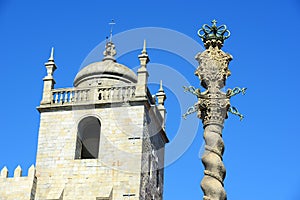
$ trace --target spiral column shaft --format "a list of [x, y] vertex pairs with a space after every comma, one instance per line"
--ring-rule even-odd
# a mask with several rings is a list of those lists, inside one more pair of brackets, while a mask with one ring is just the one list
[[226, 170], [224, 165], [222, 161], [222, 157], [224, 150], [224, 143], [222, 137], [222, 127], [215, 125], [209, 125], [205, 127], [204, 136], [205, 141], [206, 145], [205, 147], [205, 151], [202, 157], [202, 161], [205, 167], [204, 176], [201, 183], [201, 187], [204, 193], [204, 200], [223, 200], [227, 199], [226, 197], [226, 193], [223, 187], [223, 181], [226, 174]]

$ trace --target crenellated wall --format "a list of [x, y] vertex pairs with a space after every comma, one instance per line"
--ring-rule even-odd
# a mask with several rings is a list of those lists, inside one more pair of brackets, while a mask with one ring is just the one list
[[8, 170], [5, 166], [1, 171], [0, 184], [0, 200], [34, 200], [35, 196], [36, 189], [36, 185], [37, 183], [35, 173], [35, 168], [33, 164], [28, 170], [28, 176], [22, 176], [22, 170], [20, 166], [17, 167], [14, 171], [14, 176], [12, 177], [8, 177]]

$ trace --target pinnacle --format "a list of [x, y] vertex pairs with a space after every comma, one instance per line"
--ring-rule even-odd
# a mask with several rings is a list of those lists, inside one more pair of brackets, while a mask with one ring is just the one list
[[162, 81], [161, 79], [160, 81], [160, 85], [159, 92], [164, 92]]
[[54, 47], [52, 47], [51, 50], [50, 56], [48, 60], [49, 61], [54, 61]]

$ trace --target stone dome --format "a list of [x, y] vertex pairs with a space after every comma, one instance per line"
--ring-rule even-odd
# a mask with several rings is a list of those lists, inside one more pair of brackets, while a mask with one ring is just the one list
[[79, 71], [74, 80], [74, 86], [77, 87], [87, 87], [97, 83], [99, 83], [107, 85], [117, 83], [136, 83], [137, 81], [137, 76], [132, 70], [125, 66], [121, 64], [115, 62], [111, 60], [105, 60], [103, 61], [97, 62], [90, 64]]
[[81, 69], [77, 74], [74, 80], [74, 87], [86, 87], [98, 85], [112, 85], [126, 83], [137, 83], [137, 76], [132, 70], [125, 66], [116, 62], [115, 58], [113, 57], [116, 53], [114, 50], [114, 43], [110, 42], [106, 44], [106, 49], [104, 52], [104, 57], [102, 61], [92, 63]]

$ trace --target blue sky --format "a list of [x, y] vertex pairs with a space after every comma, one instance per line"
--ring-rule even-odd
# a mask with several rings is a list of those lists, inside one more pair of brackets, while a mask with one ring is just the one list
[[[84, 60], [91, 51], [109, 35], [108, 22], [113, 18], [117, 23], [113, 30], [116, 35], [125, 31], [145, 27], [155, 27], [171, 29], [202, 44], [197, 35], [197, 30], [205, 23], [209, 24], [212, 19], [217, 19], [219, 25], [226, 24], [232, 34], [225, 44], [223, 50], [233, 55], [234, 59], [229, 65], [232, 75], [227, 81], [227, 87], [239, 86], [248, 88], [247, 95], [233, 97], [231, 102], [246, 116], [241, 123], [237, 117], [230, 115], [225, 124], [224, 134], [225, 146], [224, 162], [227, 169], [225, 186], [229, 199], [234, 200], [300, 200], [299, 143], [300, 139], [299, 122], [299, 68], [300, 2], [296, 0], [276, 1], [229, 1], [159, 1], [87, 1], [30, 1], [0, 0], [0, 27], [1, 93], [0, 168], [7, 166], [10, 172], [19, 164], [27, 171], [28, 167], [35, 162], [39, 121], [39, 114], [36, 109], [41, 99], [43, 79], [46, 73], [43, 63], [47, 61], [51, 46], [55, 47], [55, 60], [58, 68], [55, 74], [56, 88], [71, 87], [74, 78]], [[203, 167], [198, 153], [203, 143], [201, 123], [190, 146], [185, 150], [180, 158], [166, 167], [164, 199], [202, 199], [202, 193], [199, 185], [203, 175]], [[184, 133], [177, 131], [186, 123], [198, 123], [195, 115], [190, 115], [185, 122], [181, 122], [181, 112], [188, 107], [179, 108], [181, 99], [191, 99], [191, 95], [172, 90], [172, 79], [175, 83], [179, 80], [165, 75], [169, 82], [168, 95], [166, 106], [168, 110], [167, 133], [172, 141], [178, 134], [186, 134], [189, 140], [196, 130], [188, 130]], [[167, 66], [180, 74], [194, 86], [199, 86], [199, 81], [193, 74], [193, 65], [174, 53], [150, 48], [148, 52], [152, 63], [159, 63]], [[137, 56], [140, 52], [136, 50], [119, 57], [118, 61], [132, 68], [138, 65]], [[185, 45], [185, 40], [179, 40], [173, 43], [180, 49]], [[194, 49], [183, 51], [188, 55], [194, 56]], [[159, 88], [154, 84], [150, 87], [153, 93]], [[156, 36], [161, 42], [167, 38]], [[99, 61], [103, 58], [99, 53]]]

